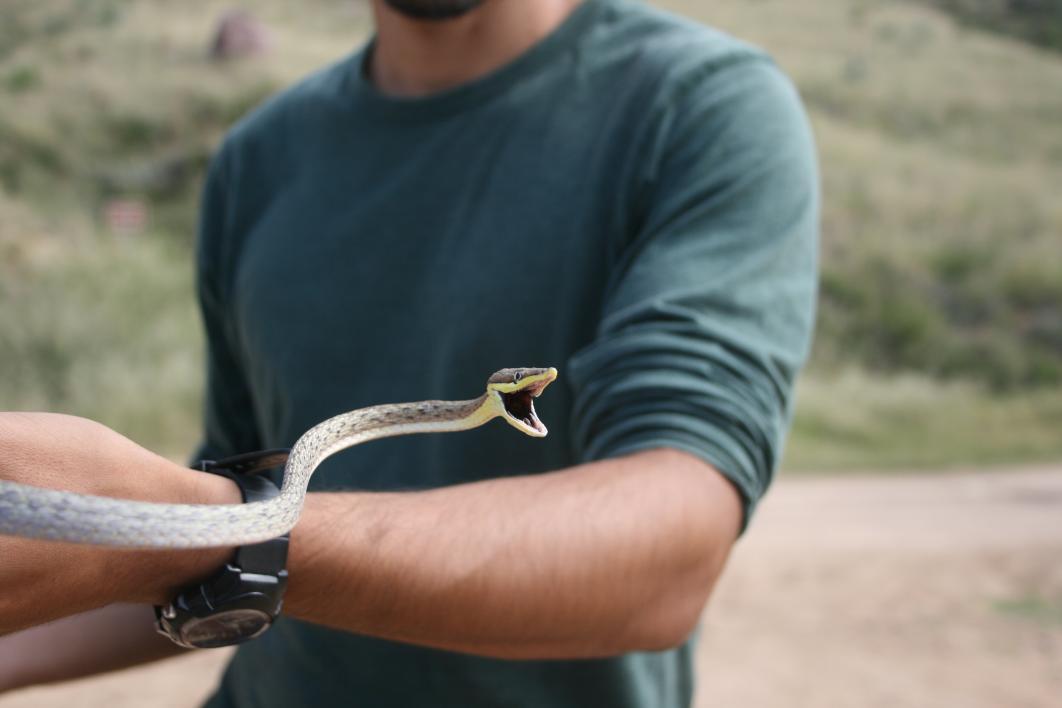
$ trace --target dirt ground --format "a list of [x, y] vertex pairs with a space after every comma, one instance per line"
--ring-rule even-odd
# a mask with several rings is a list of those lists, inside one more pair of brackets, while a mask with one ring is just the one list
[[[860, 707], [1054, 708], [1062, 705], [1062, 467], [993, 472], [782, 479], [774, 488], [735, 553], [705, 618], [700, 647], [698, 708], [720, 706], [749, 708]], [[56, 687], [29, 690], [0, 700], [0, 708], [194, 706], [210, 691], [228, 654], [208, 652], [152, 667]]]

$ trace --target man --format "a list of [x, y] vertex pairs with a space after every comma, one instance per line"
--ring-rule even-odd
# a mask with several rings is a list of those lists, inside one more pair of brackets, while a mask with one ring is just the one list
[[[550, 438], [529, 440], [498, 424], [468, 433], [386, 440], [355, 448], [321, 466], [291, 540], [284, 617], [236, 654], [210, 706], [683, 706], [692, 698], [692, 632], [734, 540], [769, 482], [780, 452], [794, 378], [809, 345], [815, 285], [816, 180], [810, 136], [795, 93], [767, 57], [747, 45], [626, 0], [374, 0], [377, 34], [367, 47], [275, 98], [233, 129], [214, 160], [205, 192], [197, 268], [210, 356], [204, 458], [288, 445], [311, 424], [345, 410], [387, 401], [467, 398], [481, 391], [484, 377], [501, 366], [558, 366], [562, 377], [540, 400]], [[164, 603], [223, 564], [233, 551], [134, 553], [3, 539], [9, 559], [0, 623], [9, 630], [114, 602]], [[52, 415], [0, 418], [3, 478], [115, 496], [168, 501], [237, 502], [240, 494], [227, 479], [181, 470], [92, 423]], [[90, 673], [169, 654], [151, 633], [151, 613], [136, 604], [115, 606], [0, 639], [0, 688]]]

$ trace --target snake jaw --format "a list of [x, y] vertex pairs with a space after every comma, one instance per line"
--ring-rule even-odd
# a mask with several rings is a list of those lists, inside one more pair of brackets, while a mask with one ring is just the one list
[[534, 401], [557, 376], [557, 371], [553, 367], [546, 369], [522, 369], [504, 370], [504, 377], [500, 371], [492, 377], [488, 384], [488, 389], [497, 397], [504, 419], [512, 426], [532, 437], [545, 437], [548, 432], [546, 426], [538, 419], [534, 406]]
[[499, 393], [501, 399], [506, 420], [523, 432], [536, 437], [543, 437], [547, 435], [548, 430], [537, 417], [534, 407], [532, 395], [522, 391], [510, 394]]

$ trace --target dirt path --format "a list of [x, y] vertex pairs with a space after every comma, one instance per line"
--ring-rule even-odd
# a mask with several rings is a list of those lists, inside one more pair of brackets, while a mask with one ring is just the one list
[[[753, 528], [737, 549], [705, 620], [700, 653], [700, 688], [697, 707], [788, 708], [875, 707], [1053, 708], [1062, 701], [1062, 467], [1005, 472], [781, 480], [763, 505]], [[31, 690], [0, 701], [0, 708], [193, 706], [211, 689], [226, 653], [205, 653], [159, 666], [53, 688]]]

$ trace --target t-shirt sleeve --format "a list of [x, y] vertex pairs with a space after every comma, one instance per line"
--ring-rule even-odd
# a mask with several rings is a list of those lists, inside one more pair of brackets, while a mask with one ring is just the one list
[[204, 396], [204, 428], [202, 440], [192, 460], [222, 458], [230, 455], [257, 450], [262, 447], [255, 420], [250, 390], [239, 354], [236, 330], [230, 308], [230, 289], [224, 276], [232, 266], [225, 254], [232, 249], [229, 221], [228, 179], [223, 151], [211, 162], [203, 192], [196, 255], [196, 288], [205, 336], [206, 362], [206, 386]]
[[671, 447], [692, 453], [712, 465], [735, 485], [745, 504], [745, 524], [773, 477], [788, 427], [794, 380], [807, 355], [813, 324], [817, 284], [818, 180], [813, 140], [800, 101], [790, 82], [767, 58], [754, 58], [687, 79], [661, 113], [655, 140], [647, 151], [641, 186], [646, 205], [638, 224], [620, 249], [594, 341], [570, 360], [567, 373], [574, 390], [573, 441], [582, 460], [599, 459], [657, 447]]

